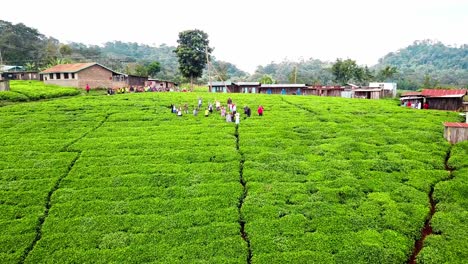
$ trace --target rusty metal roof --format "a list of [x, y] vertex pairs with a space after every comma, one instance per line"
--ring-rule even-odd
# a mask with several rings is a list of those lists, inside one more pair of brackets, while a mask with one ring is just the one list
[[449, 127], [467, 128], [468, 128], [468, 123], [460, 123], [450, 122], [446, 122], [445, 121], [444, 126]]
[[420, 96], [423, 94], [420, 92], [404, 92], [406, 93], [402, 93], [401, 96]]
[[467, 92], [467, 90], [465, 89], [452, 90], [444, 89], [424, 89], [421, 94], [424, 96], [431, 97], [463, 97]]

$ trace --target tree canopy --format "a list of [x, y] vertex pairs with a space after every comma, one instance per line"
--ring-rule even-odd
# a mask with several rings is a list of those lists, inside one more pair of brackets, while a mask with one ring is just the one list
[[190, 78], [192, 87], [193, 87], [193, 79], [201, 77], [210, 55], [213, 49], [209, 47], [208, 34], [200, 30], [197, 29], [193, 30], [187, 30], [179, 33], [178, 46], [174, 51], [178, 58], [179, 65], [179, 69], [182, 75], [186, 78]]

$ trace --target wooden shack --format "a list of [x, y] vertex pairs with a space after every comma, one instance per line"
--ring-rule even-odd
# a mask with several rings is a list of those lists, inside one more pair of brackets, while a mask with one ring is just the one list
[[381, 88], [359, 88], [353, 90], [354, 94], [353, 98], [370, 99], [379, 99], [383, 97], [384, 95], [383, 89]]
[[147, 79], [149, 80], [145, 82], [145, 86], [149, 86], [152, 90], [161, 91], [168, 91], [176, 89], [178, 86], [178, 84], [174, 82], [170, 81], [161, 80], [155, 79]]
[[467, 90], [465, 89], [450, 90], [446, 89], [424, 89], [421, 93], [422, 96], [425, 97], [426, 101], [428, 104], [430, 109], [448, 110], [455, 111], [462, 110], [464, 106], [463, 105], [463, 97], [467, 94]]
[[445, 129], [444, 130], [444, 136], [450, 143], [455, 144], [462, 141], [468, 140], [468, 123], [453, 123], [448, 122], [444, 123], [444, 125]]
[[312, 86], [309, 86], [307, 90], [307, 94], [320, 96], [324, 96], [341, 97], [342, 93], [345, 89], [345, 87], [339, 86], [327, 86], [316, 85]]
[[10, 87], [9, 80], [4, 80], [0, 79], [0, 91], [10, 91]]

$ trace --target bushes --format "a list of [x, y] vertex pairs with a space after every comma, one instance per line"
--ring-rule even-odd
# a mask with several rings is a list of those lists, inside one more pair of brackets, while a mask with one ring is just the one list
[[[111, 96], [87, 96], [29, 104], [0, 107], [0, 202], [0, 226], [2, 230], [0, 256], [5, 263], [17, 263], [19, 257], [34, 238], [38, 220], [43, 215], [47, 194], [53, 190], [49, 214], [42, 227], [42, 237], [27, 258], [26, 263], [46, 262], [141, 263], [245, 263], [248, 253], [247, 243], [241, 238], [239, 221], [243, 220], [253, 255], [252, 263], [279, 262], [302, 263], [404, 263], [411, 251], [429, 211], [427, 193], [434, 184], [448, 177], [443, 164], [448, 145], [442, 137], [441, 122], [457, 118], [456, 114], [402, 109], [387, 101], [350, 100], [335, 98], [216, 94], [203, 94], [204, 103], [218, 99], [224, 102], [230, 95], [238, 105], [265, 105], [265, 116], [242, 119], [239, 128], [239, 152], [236, 147], [235, 126], [224, 121], [218, 114], [207, 117], [187, 115], [179, 118], [167, 110], [169, 104], [195, 104], [199, 93], [140, 93]], [[436, 186], [435, 195], [441, 215], [434, 217], [434, 229], [447, 237], [428, 242], [433, 251], [425, 249], [421, 258], [432, 259], [443, 248], [447, 254], [464, 256], [450, 238], [457, 237], [454, 230], [465, 230], [466, 190], [464, 149], [456, 146], [448, 163], [457, 168], [454, 180]], [[240, 180], [241, 163], [246, 196], [239, 211], [244, 190]], [[55, 191], [54, 187], [60, 177], [64, 177]], [[79, 156], [70, 171], [71, 160]], [[22, 239], [13, 244], [19, 233]], [[42, 97], [31, 91], [31, 97]]]
[[53, 85], [47, 85], [40, 81], [10, 81], [11, 88], [10, 86], [11, 91], [5, 92], [0, 92], [0, 101], [20, 102], [21, 101], [31, 101], [67, 96], [72, 96], [77, 95], [80, 93], [78, 89], [74, 88], [70, 88]]

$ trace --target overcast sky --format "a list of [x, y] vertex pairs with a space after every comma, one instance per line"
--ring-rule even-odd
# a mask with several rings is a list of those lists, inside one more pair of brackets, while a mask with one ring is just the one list
[[177, 45], [178, 32], [190, 29], [200, 29], [209, 34], [210, 46], [215, 48], [213, 55], [218, 59], [233, 63], [243, 70], [252, 73], [258, 65], [264, 65], [273, 61], [279, 62], [286, 58], [292, 60], [315, 58], [323, 60], [333, 61], [337, 58], [351, 58], [362, 64], [373, 65], [381, 57], [388, 53], [410, 45], [416, 40], [435, 39], [451, 45], [468, 44], [468, 0], [340, 0], [272, 0], [266, 1], [244, 0], [166, 0], [162, 1], [140, 0], [125, 1], [121, 0], [106, 1], [96, 0], [65, 1], [60, 0], [24, 0], [20, 2], [8, 1], [0, 3], [0, 19], [15, 23], [23, 23], [38, 30], [45, 35], [54, 37], [63, 42], [78, 42], [101, 45], [105, 42], [117, 40], [128, 42], [135, 42], [159, 46], [160, 44]]

